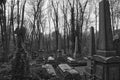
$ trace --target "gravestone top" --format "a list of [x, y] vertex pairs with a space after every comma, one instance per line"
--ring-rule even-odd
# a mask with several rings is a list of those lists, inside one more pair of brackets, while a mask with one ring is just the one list
[[[99, 5], [99, 37], [98, 41], [99, 39], [98, 44], [98, 48], [99, 52], [96, 54], [99, 54], [107, 57], [108, 56], [114, 56], [117, 54], [114, 52], [113, 53], [109, 51], [114, 51], [113, 45], [113, 38], [111, 26], [110, 22], [111, 24], [110, 12], [109, 1], [108, 0], [104, 0], [100, 2]], [[108, 51], [111, 53], [106, 52]], [[101, 51], [103, 52], [100, 52]]]

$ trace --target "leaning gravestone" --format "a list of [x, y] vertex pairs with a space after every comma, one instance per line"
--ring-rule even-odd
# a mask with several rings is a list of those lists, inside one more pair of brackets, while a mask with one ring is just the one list
[[113, 40], [112, 36], [111, 23], [110, 14], [109, 1], [107, 0], [102, 0], [99, 4], [99, 35], [98, 48], [97, 52], [94, 56], [95, 68], [94, 67], [95, 73], [94, 72], [95, 76], [96, 79], [94, 80], [120, 80], [120, 65], [119, 67], [120, 63], [120, 57], [116, 55], [116, 52], [113, 47]]

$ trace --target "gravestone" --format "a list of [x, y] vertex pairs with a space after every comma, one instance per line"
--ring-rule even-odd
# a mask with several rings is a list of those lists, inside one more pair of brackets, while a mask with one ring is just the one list
[[113, 49], [113, 40], [112, 36], [111, 23], [110, 14], [109, 1], [105, 0], [102, 0], [99, 4], [99, 34], [98, 49], [98, 54], [108, 57], [106, 56], [112, 56], [116, 54], [114, 50]]
[[94, 28], [92, 26], [90, 30], [91, 31], [90, 34], [90, 56], [96, 55], [95, 54], [95, 39]]
[[75, 59], [77, 57], [78, 47], [78, 41], [76, 40], [78, 40], [76, 36], [75, 41], [75, 48], [73, 56]]
[[92, 26], [90, 29], [90, 54], [88, 54], [87, 63], [87, 67], [85, 69], [85, 76], [86, 74], [85, 78], [89, 78], [87, 79], [92, 78], [93, 78], [92, 74], [95, 73], [93, 71], [94, 67], [93, 54], [94, 56], [96, 51], [95, 50], [95, 41], [94, 28]]
[[57, 68], [58, 74], [60, 74], [60, 76], [61, 80], [81, 80], [81, 76], [80, 76], [78, 71], [75, 69], [71, 67], [67, 64], [59, 64]]
[[107, 0], [102, 0], [99, 4], [99, 33], [98, 48], [97, 53], [93, 56], [94, 60], [94, 63], [95, 67], [94, 65], [95, 74], [94, 72], [95, 76], [95, 80], [120, 80], [120, 57], [116, 55], [116, 52], [113, 47], [113, 41], [112, 34], [111, 23], [110, 14], [109, 1]]

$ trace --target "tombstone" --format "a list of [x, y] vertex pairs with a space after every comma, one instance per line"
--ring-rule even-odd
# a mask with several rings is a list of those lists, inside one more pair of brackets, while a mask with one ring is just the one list
[[88, 57], [88, 66], [91, 67], [92, 65], [92, 58], [96, 51], [95, 48], [95, 39], [94, 28], [92, 26], [90, 29], [90, 47]]
[[41, 74], [42, 72], [41, 77], [43, 79], [49, 79], [54, 78], [58, 78], [58, 77], [54, 68], [51, 64], [44, 64], [46, 65], [42, 65], [42, 69]]
[[53, 56], [49, 56], [46, 63], [49, 64], [50, 64], [54, 67], [58, 66], [57, 65], [55, 58]]
[[73, 67], [75, 67], [86, 66], [87, 64], [87, 62], [85, 61], [80, 61], [82, 60], [79, 61], [71, 57], [67, 57], [67, 64]]
[[85, 69], [85, 76], [86, 78], [90, 78], [95, 77], [91, 74], [95, 73], [93, 71], [94, 67], [93, 54], [94, 56], [96, 51], [95, 48], [95, 41], [94, 28], [92, 26], [90, 29], [90, 54], [88, 54], [87, 61], [87, 67]]
[[90, 39], [91, 37], [90, 42], [90, 56], [93, 56], [95, 53], [95, 39], [94, 28], [92, 26], [91, 28], [90, 32], [91, 30], [90, 35]]
[[73, 55], [74, 59], [75, 58], [77, 57], [78, 47], [78, 41], [76, 40], [78, 40], [76, 36], [75, 41], [75, 49]]
[[57, 68], [58, 73], [62, 76], [60, 76], [61, 78], [61, 80], [80, 80], [81, 78], [81, 77], [78, 71], [71, 67], [67, 64], [59, 64]]
[[108, 57], [106, 56], [112, 56], [116, 54], [114, 50], [113, 52], [113, 40], [112, 36], [111, 23], [110, 14], [109, 1], [105, 0], [102, 0], [99, 4], [99, 34], [98, 49], [98, 54]]
[[113, 47], [113, 41], [112, 34], [111, 23], [110, 14], [109, 1], [107, 0], [102, 0], [99, 4], [99, 32], [98, 47], [97, 53], [93, 56], [94, 62], [94, 66], [95, 64], [94, 68], [95, 72], [94, 71], [95, 76], [95, 80], [120, 80], [120, 65], [119, 67], [120, 63], [120, 57], [116, 55], [116, 52]]

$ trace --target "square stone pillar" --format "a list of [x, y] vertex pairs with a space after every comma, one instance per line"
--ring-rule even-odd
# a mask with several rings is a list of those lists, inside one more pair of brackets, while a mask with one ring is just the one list
[[89, 45], [90, 49], [89, 47], [89, 53], [87, 59], [87, 67], [85, 67], [85, 78], [86, 80], [89, 79], [93, 78], [94, 71], [94, 67], [93, 54], [94, 56], [96, 51], [95, 46], [95, 41], [94, 28], [92, 26], [90, 29], [90, 47]]
[[113, 41], [112, 34], [111, 23], [110, 14], [109, 1], [107, 0], [102, 0], [99, 4], [99, 36], [98, 45], [98, 49], [96, 53], [93, 57], [94, 61], [94, 68], [95, 80], [120, 80], [120, 57], [116, 55], [116, 51], [113, 48]]

